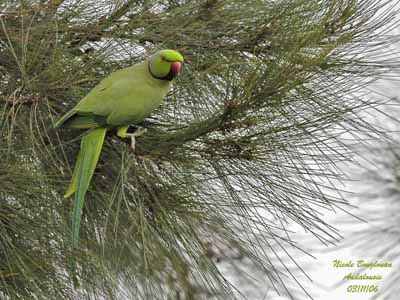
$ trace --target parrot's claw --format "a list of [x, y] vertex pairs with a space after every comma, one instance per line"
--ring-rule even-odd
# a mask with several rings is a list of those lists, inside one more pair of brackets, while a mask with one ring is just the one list
[[131, 134], [133, 135], [130, 135], [131, 141], [131, 148], [134, 153], [135, 150], [135, 146], [136, 142], [135, 135]]
[[147, 128], [141, 127], [137, 127], [136, 131], [133, 133], [136, 137], [139, 136], [140, 136], [146, 133], [147, 132]]
[[136, 127], [138, 128], [132, 133], [126, 133], [125, 136], [131, 138], [131, 147], [132, 151], [135, 151], [136, 137], [140, 136], [146, 133], [147, 132], [147, 128], [140, 127]]

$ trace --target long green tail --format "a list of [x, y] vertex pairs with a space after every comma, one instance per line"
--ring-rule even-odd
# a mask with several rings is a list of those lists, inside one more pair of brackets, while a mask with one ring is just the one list
[[84, 135], [81, 141], [81, 146], [70, 185], [64, 197], [68, 197], [75, 193], [72, 221], [72, 243], [73, 247], [77, 247], [79, 242], [79, 234], [81, 217], [85, 195], [87, 191], [99, 158], [107, 129], [102, 127], [88, 131], [88, 133]]

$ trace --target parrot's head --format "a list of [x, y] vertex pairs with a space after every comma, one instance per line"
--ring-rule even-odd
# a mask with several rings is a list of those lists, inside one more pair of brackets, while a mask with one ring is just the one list
[[152, 76], [157, 79], [171, 81], [177, 76], [179, 75], [183, 61], [183, 56], [178, 52], [174, 50], [161, 50], [152, 55], [148, 61], [148, 65], [149, 71]]

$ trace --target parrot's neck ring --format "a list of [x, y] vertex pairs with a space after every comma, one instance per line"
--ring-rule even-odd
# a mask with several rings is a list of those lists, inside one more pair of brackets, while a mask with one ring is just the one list
[[169, 72], [167, 75], [162, 77], [154, 75], [151, 70], [150, 63], [150, 59], [148, 62], [148, 70], [152, 77], [159, 80], [172, 81], [174, 78], [174, 76], [171, 70]]

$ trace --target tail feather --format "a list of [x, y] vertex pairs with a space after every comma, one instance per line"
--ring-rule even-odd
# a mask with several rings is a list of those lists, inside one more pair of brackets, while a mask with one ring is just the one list
[[69, 186], [64, 196], [64, 198], [68, 198], [72, 196], [75, 192], [77, 187], [78, 171], [80, 168], [84, 151], [80, 150], [78, 154], [77, 161], [76, 159], [75, 166], [73, 172], [72, 178]]
[[65, 197], [68, 197], [75, 193], [72, 221], [72, 242], [74, 247], [78, 246], [79, 238], [79, 233], [81, 217], [85, 196], [87, 191], [99, 158], [107, 129], [101, 127], [89, 131], [81, 140], [81, 147], [73, 174], [72, 180]]

